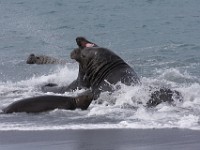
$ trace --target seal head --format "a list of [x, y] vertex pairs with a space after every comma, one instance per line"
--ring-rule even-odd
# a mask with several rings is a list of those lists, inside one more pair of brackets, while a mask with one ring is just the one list
[[86, 38], [82, 37], [77, 37], [76, 40], [76, 42], [80, 49], [81, 48], [82, 49], [88, 47], [97, 47], [99, 46], [94, 43], [87, 40]]

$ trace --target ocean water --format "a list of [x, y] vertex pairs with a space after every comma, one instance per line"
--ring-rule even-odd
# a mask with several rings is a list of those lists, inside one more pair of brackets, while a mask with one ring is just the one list
[[[99, 99], [91, 104], [87, 111], [82, 111], [78, 109], [74, 111], [64, 110], [55, 110], [38, 114], [15, 113], [13, 114], [0, 114], [0, 130], [49, 130], [72, 129], [90, 129], [113, 128], [183, 128], [200, 130], [200, 35], [199, 31], [200, 25], [200, 0], [194, 0], [108, 0], [50, 0], [0, 0], [0, 110], [11, 103], [20, 99], [41, 95], [45, 95], [40, 90], [41, 85], [51, 82], [66, 85], [76, 79], [78, 71], [78, 66], [76, 62], [70, 59], [69, 55], [72, 50], [77, 47], [74, 39], [78, 36], [84, 36], [98, 45], [112, 50], [120, 56], [135, 69], [143, 85], [134, 87], [122, 86], [122, 90], [114, 92], [111, 96], [107, 93], [102, 93]], [[168, 87], [181, 92], [184, 98], [183, 102], [175, 101], [174, 107], [164, 103], [154, 108], [149, 109], [144, 106], [150, 97], [149, 86], [156, 87]], [[26, 60], [30, 53], [47, 55], [66, 60], [68, 62], [65, 66], [55, 65], [30, 65], [26, 64]], [[73, 93], [66, 93], [63, 95], [76, 95], [84, 91], [80, 90]]]

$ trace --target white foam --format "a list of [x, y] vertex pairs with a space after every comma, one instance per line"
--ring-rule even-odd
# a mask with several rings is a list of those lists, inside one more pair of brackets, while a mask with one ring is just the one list
[[[110, 129], [123, 128], [131, 128], [135, 129], [140, 128], [184, 128], [200, 130], [199, 122], [200, 104], [200, 83], [181, 83], [169, 80], [167, 75], [167, 73], [174, 74], [175, 77], [186, 78], [192, 79], [193, 77], [180, 71], [175, 69], [172, 69], [161, 72], [155, 78], [141, 78], [142, 86], [126, 86], [120, 83], [116, 86], [122, 86], [121, 90], [116, 91], [110, 95], [110, 93], [106, 92], [102, 93], [100, 97], [97, 101], [92, 103], [87, 111], [82, 111], [78, 109], [74, 111], [55, 110], [48, 113], [43, 113], [39, 115], [21, 114], [0, 115], [1, 120], [5, 121], [0, 123], [0, 130], [52, 130], [75, 129], [101, 129], [106, 128]], [[78, 67], [73, 68], [71, 69], [67, 66], [63, 68], [59, 68], [53, 73], [47, 76], [33, 77], [27, 80], [16, 82], [17, 83], [8, 82], [0, 84], [1, 94], [17, 89], [23, 91], [20, 93], [11, 93], [3, 96], [5, 100], [1, 100], [0, 108], [1, 108], [13, 101], [23, 98], [43, 94], [35, 89], [47, 82], [57, 83], [61, 85], [70, 83], [77, 77]], [[175, 106], [171, 106], [165, 103], [158, 105], [156, 108], [148, 109], [144, 106], [150, 97], [150, 86], [157, 86], [160, 85], [166, 85], [171, 88], [179, 91], [183, 94], [184, 102], [177, 102]], [[63, 95], [75, 95], [84, 91], [85, 90], [80, 90], [73, 93], [66, 93]], [[50, 95], [54, 93], [46, 93]], [[44, 123], [44, 119], [47, 123]]]
[[181, 128], [189, 128], [193, 127], [193, 128], [197, 126], [199, 126], [199, 116], [194, 116], [196, 115], [188, 114], [190, 115], [185, 115], [182, 117], [180, 119], [177, 123], [177, 127], [178, 126]]

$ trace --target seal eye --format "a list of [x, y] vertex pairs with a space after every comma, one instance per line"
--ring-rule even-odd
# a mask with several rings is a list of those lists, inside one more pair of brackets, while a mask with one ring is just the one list
[[36, 59], [40, 59], [40, 57], [36, 57]]

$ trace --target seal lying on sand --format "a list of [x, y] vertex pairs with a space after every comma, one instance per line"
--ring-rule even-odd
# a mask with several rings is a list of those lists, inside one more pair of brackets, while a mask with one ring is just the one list
[[[45, 92], [63, 93], [68, 91], [72, 91], [78, 89], [89, 89], [82, 93], [82, 94], [75, 97], [53, 96], [43, 96], [35, 97], [18, 101], [13, 103], [3, 110], [4, 113], [21, 112], [40, 112], [54, 109], [59, 108], [72, 110], [78, 108], [87, 109], [93, 99], [97, 99], [102, 91], [106, 91], [113, 92], [113, 85], [119, 82], [129, 86], [134, 86], [140, 84], [140, 80], [135, 72], [126, 62], [113, 52], [108, 49], [100, 47], [82, 37], [77, 37], [76, 41], [79, 48], [74, 49], [71, 53], [71, 58], [76, 60], [79, 64], [79, 71], [78, 78], [74, 81], [68, 86], [60, 87], [56, 86], [56, 84], [48, 84], [41, 89]], [[147, 107], [152, 107], [157, 105], [163, 102], [173, 102], [173, 95], [181, 99], [181, 95], [179, 92], [168, 89], [163, 88], [153, 92], [150, 99], [147, 103]]]
[[30, 54], [28, 58], [27, 59], [26, 63], [29, 64], [60, 64], [65, 65], [67, 62], [63, 60], [57, 59], [49, 56], [41, 55], [37, 55], [37, 56], [34, 54]]

